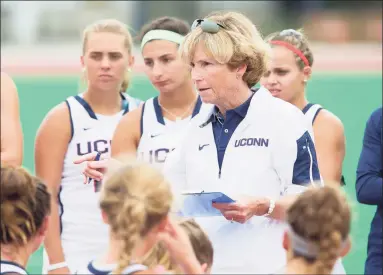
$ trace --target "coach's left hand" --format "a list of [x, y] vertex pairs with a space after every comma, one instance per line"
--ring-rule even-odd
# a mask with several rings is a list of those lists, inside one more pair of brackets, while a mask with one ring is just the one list
[[267, 213], [269, 208], [270, 201], [266, 198], [259, 198], [255, 199], [249, 200], [245, 202], [225, 203], [213, 203], [212, 206], [217, 209], [221, 211], [222, 214], [227, 220], [243, 224], [253, 216], [261, 216]]

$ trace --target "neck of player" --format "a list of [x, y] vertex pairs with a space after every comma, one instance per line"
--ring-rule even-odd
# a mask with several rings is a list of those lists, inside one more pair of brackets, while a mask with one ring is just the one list
[[304, 91], [297, 96], [297, 97], [292, 99], [290, 103], [294, 105], [300, 109], [301, 110], [305, 109], [304, 108], [308, 103], [308, 101], [305, 95]]
[[226, 116], [226, 111], [234, 109], [238, 107], [244, 103], [252, 95], [252, 91], [248, 87], [246, 84], [244, 84], [234, 89], [228, 89], [225, 95], [226, 96], [221, 97], [219, 101], [215, 104], [223, 116]]
[[122, 98], [119, 90], [113, 90], [107, 91], [89, 87], [87, 91], [84, 94], [84, 99], [91, 107], [94, 112], [98, 114], [105, 115], [113, 115], [121, 111]]
[[8, 245], [1, 245], [1, 260], [10, 262], [15, 263], [25, 268], [28, 262], [29, 258], [29, 257], [32, 253], [31, 249], [28, 247], [22, 247], [18, 248]]
[[308, 266], [307, 262], [303, 259], [298, 258], [294, 259], [294, 258], [289, 260], [286, 266], [285, 274], [312, 274], [309, 269]]
[[[123, 243], [122, 241], [116, 238], [115, 238], [113, 233], [110, 233], [109, 243], [108, 247], [107, 252], [103, 258], [102, 259], [102, 263], [105, 264], [117, 264], [120, 258], [120, 256], [124, 248]], [[131, 248], [131, 260], [133, 260], [140, 257], [145, 255], [145, 251], [140, 251], [143, 249], [139, 249], [142, 244], [140, 243], [135, 245], [135, 247]]]
[[[197, 97], [197, 93], [195, 89], [191, 80], [187, 81], [177, 89], [172, 91], [160, 92], [158, 97], [159, 103], [162, 107], [164, 116], [173, 119], [172, 115], [181, 116], [183, 118], [189, 116], [193, 111], [196, 101]], [[171, 114], [168, 113], [167, 110], [171, 112]]]

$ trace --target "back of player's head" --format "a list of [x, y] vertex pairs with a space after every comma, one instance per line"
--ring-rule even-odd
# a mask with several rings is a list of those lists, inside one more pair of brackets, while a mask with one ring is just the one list
[[289, 227], [288, 234], [290, 242], [289, 247], [289, 252], [291, 257], [302, 257], [311, 264], [312, 274], [330, 274], [336, 261], [340, 255], [349, 245], [349, 238], [351, 217], [351, 213], [349, 205], [345, 196], [337, 187], [326, 186], [321, 188], [311, 188], [301, 194], [288, 210], [287, 215], [287, 220]]
[[184, 36], [185, 35], [190, 31], [190, 27], [188, 23], [185, 21], [181, 19], [175, 17], [171, 17], [165, 16], [166, 17], [161, 17], [154, 20], [150, 22], [143, 26], [138, 36], [138, 40], [141, 42], [144, 36], [149, 32], [155, 30], [164, 30], [176, 33]]
[[208, 269], [210, 269], [213, 263], [214, 250], [211, 242], [208, 236], [202, 228], [196, 223], [194, 219], [188, 219], [180, 222], [180, 226], [187, 232], [195, 254], [200, 264], [203, 265], [205, 264]]
[[[191, 31], [186, 37], [180, 49], [182, 55], [188, 63], [192, 62], [197, 47], [201, 42], [208, 55], [221, 64], [226, 64], [231, 68], [237, 68], [244, 64], [248, 66], [243, 76], [243, 79], [249, 87], [254, 86], [260, 79], [266, 70], [267, 59], [269, 52], [269, 46], [264, 41], [260, 33], [251, 20], [241, 13], [230, 11], [225, 11], [221, 12], [215, 12], [210, 14], [202, 20], [195, 21]], [[216, 25], [214, 29], [213, 23]], [[196, 24], [198, 21], [201, 24]]]
[[6, 166], [1, 166], [1, 225], [0, 232], [2, 245], [10, 245], [16, 248], [25, 246], [34, 237], [38, 235], [47, 217], [50, 213], [50, 195], [46, 187], [38, 178], [31, 175], [24, 169], [20, 167]]
[[[213, 247], [211, 242], [208, 236], [203, 230], [194, 220], [190, 219], [183, 219], [179, 220], [179, 224], [183, 230], [187, 233], [197, 259], [201, 265], [201, 266], [205, 266], [205, 270], [210, 270], [213, 263]], [[157, 243], [152, 249], [148, 255], [145, 259], [143, 263], [148, 266], [152, 266], [161, 265], [167, 270], [173, 271], [179, 274], [183, 272], [179, 269], [177, 263], [172, 262], [171, 258], [169, 253], [163, 244]]]
[[106, 216], [112, 232], [123, 244], [117, 272], [121, 272], [130, 263], [132, 251], [139, 240], [144, 239], [151, 230], [167, 217], [172, 203], [172, 195], [170, 186], [163, 176], [159, 171], [147, 164], [141, 163], [137, 161], [131, 161], [126, 163], [111, 173], [106, 180], [102, 188], [100, 205], [103, 212]]
[[[292, 50], [295, 56], [296, 63], [301, 70], [306, 66], [313, 66], [314, 59], [313, 52], [311, 51], [309, 43], [307, 39], [302, 30], [287, 29], [282, 31], [273, 33], [267, 36], [265, 40], [272, 45], [283, 45], [291, 49], [290, 45], [293, 47]], [[306, 59], [308, 64], [305, 64], [305, 60], [297, 54], [294, 48], [301, 52]]]
[[[131, 55], [133, 46], [133, 40], [130, 32], [127, 25], [115, 19], [106, 19], [102, 20], [99, 20], [87, 26], [86, 27], [83, 32], [82, 52], [84, 56], [87, 49], [87, 45], [90, 33], [111, 33], [121, 35], [124, 37], [124, 44], [125, 48], [129, 55]], [[128, 88], [129, 82], [129, 77], [128, 73], [126, 73], [121, 87], [121, 91], [124, 92]]]

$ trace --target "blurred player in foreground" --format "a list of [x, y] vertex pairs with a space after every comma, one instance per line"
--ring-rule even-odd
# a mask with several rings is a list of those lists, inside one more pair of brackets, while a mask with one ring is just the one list
[[110, 155], [110, 144], [115, 128], [125, 113], [138, 107], [138, 101], [124, 93], [128, 85], [128, 71], [133, 66], [132, 45], [132, 38], [126, 25], [116, 20], [102, 20], [88, 26], [84, 31], [81, 61], [88, 86], [86, 91], [79, 95], [71, 97], [51, 110], [41, 124], [37, 134], [35, 148], [35, 162], [37, 175], [43, 178], [52, 193], [52, 218], [45, 244], [49, 260], [49, 267], [45, 257], [44, 264], [50, 274], [68, 274], [76, 271], [78, 265], [91, 259], [106, 249], [108, 229], [102, 220], [99, 205], [99, 194], [96, 186], [83, 184], [82, 166], [73, 164], [73, 160], [85, 154], [93, 152], [99, 152], [106, 156]]
[[[286, 268], [279, 274], [332, 274], [336, 262], [339, 258], [343, 257], [349, 252], [351, 245], [349, 236], [351, 223], [351, 210], [346, 198], [340, 189], [334, 187], [326, 186], [322, 188], [311, 188], [301, 194], [287, 211], [287, 218], [288, 228], [284, 236], [283, 245], [287, 252], [287, 263]], [[333, 274], [339, 274], [335, 272]]]
[[272, 57], [267, 71], [261, 80], [261, 84], [269, 90], [273, 96], [280, 98], [296, 106], [303, 112], [310, 128], [312, 138], [314, 141], [317, 154], [319, 169], [324, 181], [339, 182], [345, 183], [342, 176], [342, 165], [345, 155], [345, 140], [343, 124], [338, 117], [318, 104], [309, 103], [307, 99], [305, 90], [307, 83], [311, 76], [314, 57], [307, 40], [302, 33], [294, 30], [285, 30], [280, 32], [269, 35], [266, 40], [272, 47]]
[[20, 119], [19, 100], [16, 86], [10, 76], [1, 71], [1, 164], [7, 164], [20, 166], [22, 164], [23, 156], [23, 136], [21, 123]]
[[182, 273], [189, 274], [202, 274], [203, 270], [196, 257], [186, 232], [175, 222], [171, 221], [169, 214], [173, 199], [170, 186], [163, 176], [159, 171], [148, 164], [134, 161], [129, 161], [115, 168], [108, 176], [102, 187], [100, 205], [103, 219], [109, 226], [109, 246], [104, 255], [90, 262], [85, 271], [79, 271], [78, 274], [152, 274], [157, 272], [141, 264], [147, 254], [158, 241], [162, 241], [174, 261], [181, 269]]
[[[213, 257], [214, 253], [211, 241], [210, 240], [207, 235], [197, 223], [192, 219], [181, 219], [179, 222], [179, 226], [186, 232], [193, 248], [194, 253], [202, 268], [204, 274], [210, 274], [213, 261]], [[182, 271], [176, 262], [173, 261], [170, 254], [166, 248], [162, 243], [157, 243], [150, 252], [148, 256], [144, 259], [143, 264], [147, 266], [152, 267], [158, 265], [162, 265], [165, 269], [175, 273], [176, 274], [181, 274]]]
[[45, 236], [48, 225], [48, 217], [50, 213], [50, 195], [45, 185], [37, 178], [31, 175], [21, 167], [2, 166], [1, 169], [1, 226], [0, 230], [1, 242], [1, 267], [0, 265], [1, 274], [27, 274], [26, 270], [26, 266], [30, 257], [41, 245]]

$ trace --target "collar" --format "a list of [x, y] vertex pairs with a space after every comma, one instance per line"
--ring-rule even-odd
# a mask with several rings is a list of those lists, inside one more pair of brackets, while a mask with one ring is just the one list
[[[248, 99], [243, 103], [237, 107], [233, 109], [231, 109], [226, 111], [231, 113], [233, 112], [235, 113], [243, 118], [247, 117], [246, 116], [251, 103], [251, 101], [255, 93], [256, 93], [258, 89], [251, 89], [252, 93]], [[215, 122], [217, 119], [218, 118], [224, 119], [222, 114], [219, 111], [218, 107], [216, 106], [214, 106], [214, 110], [212, 114], [211, 115], [211, 122]]]

